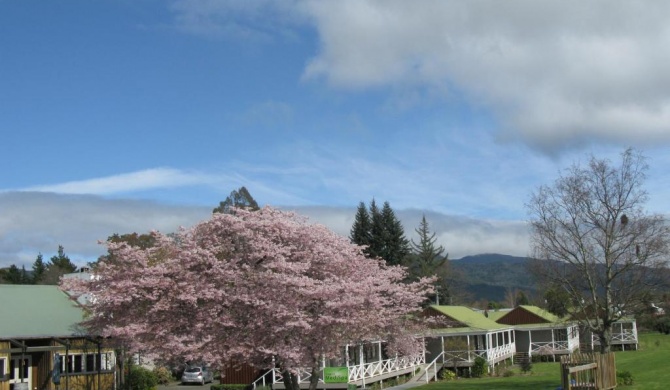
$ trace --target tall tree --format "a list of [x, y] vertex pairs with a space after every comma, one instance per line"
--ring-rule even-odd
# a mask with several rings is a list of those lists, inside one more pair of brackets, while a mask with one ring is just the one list
[[43, 260], [43, 256], [40, 252], [32, 266], [32, 279], [34, 284], [40, 284], [44, 277], [47, 267]]
[[392, 209], [388, 201], [385, 201], [381, 213], [384, 228], [384, 232], [382, 236], [383, 243], [382, 248], [381, 257], [385, 259], [389, 265], [400, 265], [404, 263], [410, 252], [410, 241], [405, 237], [404, 228]]
[[532, 270], [548, 284], [561, 286], [570, 296], [573, 304], [568, 310], [599, 338], [601, 352], [610, 351], [612, 324], [628, 312], [633, 312], [659, 278], [668, 274], [657, 270], [665, 267], [669, 246], [670, 230], [662, 215], [648, 214], [644, 208], [648, 196], [642, 185], [648, 168], [643, 154], [631, 149], [623, 152], [618, 167], [608, 160], [591, 157], [587, 166], [575, 164], [565, 172], [550, 186], [542, 186], [533, 193], [527, 207], [531, 216], [533, 257], [537, 259]]
[[[360, 245], [368, 247], [371, 241], [371, 219], [364, 202], [360, 202], [356, 213], [349, 237], [352, 242]], [[364, 252], [368, 253], [367, 247]]]
[[59, 245], [57, 254], [51, 257], [42, 278], [42, 283], [45, 284], [54, 285], [58, 284], [59, 280], [62, 275], [75, 272], [78, 268], [65, 253], [62, 245]]
[[411, 254], [407, 259], [407, 265], [412, 276], [417, 279], [421, 277], [430, 276], [438, 277], [435, 283], [436, 293], [436, 301], [443, 303], [449, 302], [450, 292], [448, 278], [448, 254], [444, 254], [445, 248], [440, 245], [436, 245], [437, 240], [436, 233], [431, 232], [428, 222], [424, 214], [418, 228], [414, 230], [418, 235], [419, 239], [418, 243], [411, 239]]
[[375, 258], [382, 258], [390, 265], [399, 265], [403, 263], [410, 252], [410, 245], [405, 236], [402, 224], [397, 218], [389, 203], [386, 201], [380, 210], [374, 198], [369, 204], [369, 211], [365, 209], [365, 205], [362, 201], [359, 205], [354, 223], [351, 230], [350, 237], [353, 243], [361, 245], [366, 245], [365, 253], [370, 257]]
[[367, 253], [369, 256], [375, 258], [382, 257], [384, 250], [384, 244], [386, 231], [382, 215], [376, 203], [375, 199], [372, 199], [369, 208], [369, 212], [371, 221], [370, 230], [370, 244]]
[[220, 202], [219, 206], [213, 209], [213, 213], [230, 213], [233, 208], [243, 208], [252, 211], [256, 211], [260, 209], [257, 203], [246, 188], [243, 186], [236, 190], [232, 191], [228, 197], [224, 201]]
[[550, 312], [562, 318], [569, 314], [569, 310], [568, 310], [571, 305], [571, 298], [569, 294], [560, 286], [551, 286], [546, 289], [544, 294], [545, 308]]
[[[405, 272], [401, 267], [388, 267], [382, 261], [365, 257], [358, 246], [320, 225], [309, 224], [301, 217], [267, 207], [255, 212], [237, 208], [232, 214], [214, 213], [212, 218], [174, 236], [155, 234], [155, 245], [145, 249], [122, 242], [107, 244], [116, 261], [108, 263], [103, 259], [97, 269], [98, 279], [84, 281], [74, 278], [63, 281], [61, 288], [98, 297], [90, 306], [92, 313], [84, 323], [90, 330], [125, 341], [133, 348], [155, 353], [166, 358], [175, 357], [218, 363], [231, 360], [281, 368], [286, 389], [299, 390], [296, 368], [309, 366], [311, 373], [311, 389], [317, 388], [321, 360], [340, 356], [342, 345], [376, 339], [388, 340], [392, 348], [389, 352], [421, 353], [421, 343], [414, 339], [412, 326], [426, 293], [430, 292], [430, 279], [404, 284]], [[273, 321], [258, 321], [270, 315]]]

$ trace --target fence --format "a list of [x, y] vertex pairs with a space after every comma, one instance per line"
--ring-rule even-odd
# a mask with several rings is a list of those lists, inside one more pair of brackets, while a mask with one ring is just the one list
[[606, 354], [592, 353], [578, 353], [561, 357], [561, 375], [562, 389], [567, 390], [603, 390], [616, 388], [616, 373], [615, 354], [610, 352]]

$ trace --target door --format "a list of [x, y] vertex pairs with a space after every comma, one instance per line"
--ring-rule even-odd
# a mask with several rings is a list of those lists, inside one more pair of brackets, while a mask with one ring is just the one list
[[[32, 380], [32, 360], [31, 356], [27, 356], [23, 357], [23, 363], [21, 356], [17, 357], [12, 357], [10, 362], [9, 375], [9, 384], [24, 382], [30, 384]], [[21, 368], [23, 368], [23, 373], [21, 373]], [[29, 384], [28, 388], [32, 387]]]

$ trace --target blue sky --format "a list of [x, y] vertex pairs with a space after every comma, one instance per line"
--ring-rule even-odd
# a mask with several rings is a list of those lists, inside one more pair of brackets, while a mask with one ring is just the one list
[[0, 266], [32, 263], [38, 252], [51, 257], [60, 243], [77, 263], [93, 259], [105, 250], [97, 242], [111, 234], [154, 229], [169, 231], [201, 221], [234, 189], [244, 185], [260, 203], [296, 210], [346, 236], [358, 201], [389, 201], [401, 218], [410, 237], [424, 212], [452, 258], [487, 252], [528, 254], [525, 202], [532, 190], [555, 179], [560, 169], [588, 154], [613, 158], [628, 145], [642, 149], [649, 158], [649, 211], [667, 214], [670, 105], [669, 5], [603, 1], [462, 1], [318, 1], [220, 0], [0, 1]]

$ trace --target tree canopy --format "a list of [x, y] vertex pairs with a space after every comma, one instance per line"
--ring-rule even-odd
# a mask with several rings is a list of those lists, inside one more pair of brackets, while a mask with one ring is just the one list
[[235, 208], [243, 208], [248, 210], [253, 211], [259, 210], [259, 206], [246, 188], [243, 186], [237, 190], [233, 190], [230, 194], [224, 201], [220, 202], [219, 206], [213, 209], [213, 213], [230, 213]]
[[436, 233], [430, 231], [430, 226], [424, 214], [419, 226], [415, 231], [418, 235], [419, 241], [411, 240], [411, 253], [406, 262], [412, 277], [417, 279], [422, 277], [431, 276], [435, 276], [436, 300], [443, 304], [448, 304], [450, 295], [450, 288], [448, 278], [449, 271], [448, 254], [444, 254], [445, 250], [443, 246], [435, 244], [437, 243]]
[[612, 324], [626, 314], [633, 312], [650, 290], [668, 275], [664, 271], [669, 248], [670, 230], [662, 215], [648, 214], [643, 207], [649, 197], [643, 187], [647, 166], [644, 155], [630, 148], [622, 153], [620, 164], [616, 165], [608, 160], [591, 157], [586, 166], [575, 164], [558, 178], [552, 186], [542, 186], [533, 193], [527, 207], [531, 216], [533, 256], [536, 260], [532, 269], [546, 285], [559, 288], [570, 296], [569, 312], [599, 338], [602, 353], [610, 349]]
[[282, 369], [286, 388], [296, 389], [294, 369], [309, 366], [315, 374], [322, 359], [340, 356], [342, 345], [369, 340], [383, 339], [390, 343], [390, 352], [418, 353], [421, 347], [413, 337], [415, 315], [430, 289], [430, 280], [423, 279], [411, 284], [402, 283], [406, 276], [402, 267], [389, 267], [381, 260], [367, 258], [359, 247], [321, 225], [311, 224], [297, 215], [267, 207], [255, 212], [238, 208], [229, 214], [214, 213], [210, 219], [172, 235], [154, 234], [154, 245], [145, 248], [122, 241], [106, 243], [114, 261], [102, 257], [96, 269], [96, 278], [89, 281], [71, 279], [63, 282], [62, 288], [81, 294], [90, 294], [96, 298], [89, 309], [93, 312], [83, 324], [97, 333], [122, 339], [133, 349], [155, 353], [164, 358], [175, 357], [214, 363], [245, 362], [267, 367], [276, 364]]
[[404, 229], [401, 222], [399, 221], [389, 203], [385, 202], [380, 210], [376, 202], [373, 198], [367, 210], [363, 201], [359, 204], [353, 225], [350, 232], [350, 238], [352, 242], [361, 245], [366, 246], [365, 253], [372, 258], [383, 258], [390, 265], [402, 265], [410, 252], [410, 245], [404, 233]]

